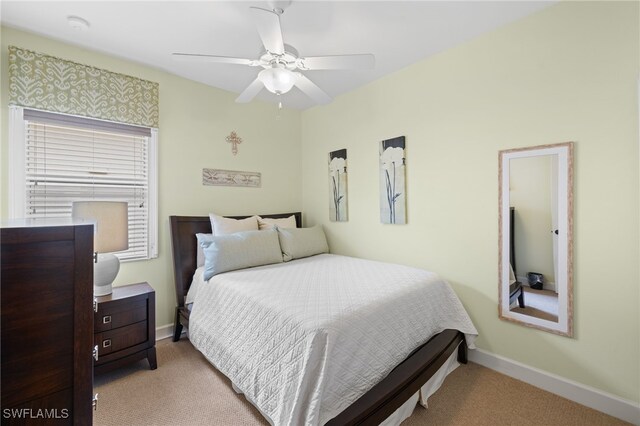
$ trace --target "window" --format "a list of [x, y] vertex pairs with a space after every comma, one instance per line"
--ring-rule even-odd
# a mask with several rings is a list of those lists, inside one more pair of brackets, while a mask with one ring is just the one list
[[12, 217], [41, 218], [70, 218], [72, 202], [84, 200], [127, 201], [129, 221], [129, 249], [116, 254], [122, 260], [148, 259], [157, 256], [157, 190], [156, 157], [157, 131], [153, 129], [87, 118], [20, 108], [11, 106], [10, 133], [10, 208]]

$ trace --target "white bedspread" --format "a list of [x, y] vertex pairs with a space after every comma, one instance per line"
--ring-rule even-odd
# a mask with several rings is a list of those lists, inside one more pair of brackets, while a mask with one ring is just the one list
[[253, 268], [221, 274], [198, 286], [190, 319], [189, 337], [192, 343], [256, 405], [273, 425], [321, 425], [333, 418], [383, 378], [416, 348], [444, 329], [456, 329], [465, 332], [468, 344], [472, 345], [477, 332], [457, 297], [448, 284], [433, 273], [410, 267], [326, 254], [279, 264]]

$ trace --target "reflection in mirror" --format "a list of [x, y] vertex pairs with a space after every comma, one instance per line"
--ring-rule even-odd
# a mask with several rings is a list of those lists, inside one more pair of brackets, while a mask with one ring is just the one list
[[[557, 155], [542, 155], [533, 157], [511, 158], [510, 163], [509, 195], [511, 212], [511, 237], [514, 245], [510, 247], [511, 257], [511, 267], [514, 275], [512, 279], [521, 284], [525, 283], [523, 296], [527, 301], [527, 305], [510, 307], [511, 310], [527, 315], [558, 322], [558, 297], [555, 285], [555, 270], [557, 266], [557, 248], [552, 247], [558, 242], [553, 231], [558, 228], [554, 222], [557, 206], [557, 192], [550, 189], [557, 187]], [[514, 259], [519, 259], [517, 266]]]
[[500, 151], [500, 296], [500, 318], [565, 335], [572, 336], [571, 222], [572, 202], [572, 143], [561, 144], [511, 150]]

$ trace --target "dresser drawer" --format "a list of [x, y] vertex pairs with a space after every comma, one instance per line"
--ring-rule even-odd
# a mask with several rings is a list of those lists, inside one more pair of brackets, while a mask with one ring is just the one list
[[94, 334], [95, 345], [98, 345], [98, 352], [100, 356], [125, 349], [145, 342], [148, 340], [148, 325], [147, 321], [140, 321], [140, 322], [123, 327]]
[[147, 299], [138, 299], [136, 300], [127, 300], [109, 303], [100, 303], [98, 306], [98, 311], [94, 316], [94, 333], [110, 330], [143, 321], [147, 319]]

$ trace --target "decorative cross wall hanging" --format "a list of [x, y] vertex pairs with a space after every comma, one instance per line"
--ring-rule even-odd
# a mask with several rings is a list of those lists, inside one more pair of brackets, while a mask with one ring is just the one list
[[237, 135], [235, 131], [232, 131], [230, 135], [225, 138], [227, 142], [232, 144], [232, 151], [233, 155], [237, 155], [238, 151], [238, 144], [242, 143], [242, 139]]

